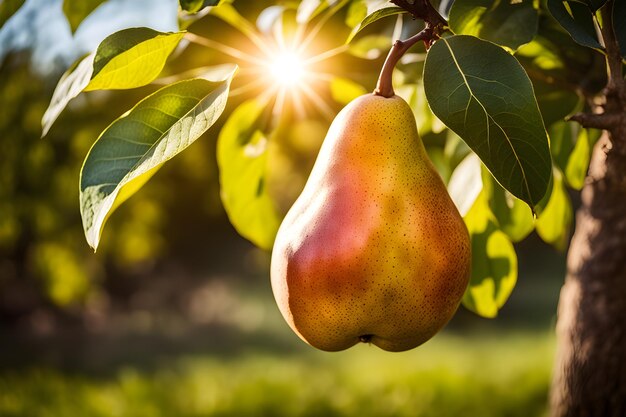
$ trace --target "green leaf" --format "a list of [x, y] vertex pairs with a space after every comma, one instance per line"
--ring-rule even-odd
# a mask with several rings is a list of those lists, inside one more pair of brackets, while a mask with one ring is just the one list
[[53, 94], [51, 102], [42, 119], [43, 135], [44, 136], [70, 101], [83, 91], [87, 91], [103, 89], [126, 89], [139, 87], [148, 84], [154, 80], [161, 71], [168, 57], [184, 36], [184, 32], [172, 33], [166, 33], [158, 32], [148, 28], [131, 28], [114, 33], [102, 41], [96, 52], [89, 55], [65, 73], [57, 85]]
[[423, 136], [429, 133], [439, 133], [446, 129], [445, 125], [433, 114], [428, 105], [424, 92], [424, 88], [420, 79], [416, 84], [407, 84], [396, 87], [396, 94], [404, 99], [412, 109], [415, 116], [419, 134]]
[[190, 26], [210, 13], [212, 8], [226, 4], [230, 4], [235, 0], [187, 0], [189, 1], [181, 0], [179, 2], [181, 8], [178, 14], [178, 25], [180, 30], [185, 30]]
[[554, 170], [552, 192], [545, 208], [536, 221], [536, 230], [538, 234], [545, 242], [550, 244], [559, 250], [564, 250], [569, 239], [569, 235], [573, 214], [571, 202], [564, 185], [562, 175], [558, 169]]
[[484, 169], [482, 174], [485, 194], [490, 208], [496, 219], [500, 230], [505, 233], [512, 242], [518, 242], [522, 240], [530, 234], [534, 228], [534, 220], [532, 212], [526, 204], [501, 187], [493, 178], [489, 172]]
[[164, 87], [141, 101], [125, 115], [116, 120], [102, 133], [89, 152], [82, 168], [80, 180], [80, 204], [84, 230], [88, 242], [95, 250], [98, 246], [104, 224], [113, 211], [140, 188], [160, 167], [164, 163], [185, 149], [213, 125], [224, 109], [227, 99], [230, 82], [235, 71], [234, 67], [225, 79], [218, 81], [210, 81], [200, 78], [183, 81]]
[[544, 80], [561, 88], [576, 91], [599, 92], [606, 84], [606, 69], [605, 56], [597, 50], [583, 46], [573, 40], [569, 33], [564, 30], [557, 21], [549, 16], [544, 15], [540, 20], [539, 33], [531, 42], [519, 48], [515, 54], [529, 74], [531, 78]]
[[613, 5], [612, 18], [614, 25], [613, 25], [615, 34], [618, 41], [622, 58], [626, 60], [626, 1], [622, 0], [614, 1]]
[[549, 10], [552, 15], [577, 43], [591, 48], [602, 49], [602, 47], [598, 41], [594, 25], [592, 12], [587, 5], [574, 0], [547, 0], [547, 5]]
[[532, 79], [534, 89], [541, 114], [544, 121], [545, 125], [550, 125], [557, 121], [562, 120], [568, 115], [572, 113], [579, 106], [581, 99], [575, 91], [563, 88], [556, 84], [537, 79]]
[[334, 100], [343, 105], [347, 104], [354, 99], [367, 93], [367, 90], [361, 85], [349, 79], [334, 76], [330, 83], [331, 94]]
[[468, 156], [471, 152], [470, 148], [467, 145], [457, 134], [450, 130], [445, 128], [445, 126], [439, 121], [442, 125], [446, 131], [446, 136], [444, 148], [444, 154], [450, 165], [453, 169], [459, 165], [462, 160]]
[[204, 3], [204, 0], [179, 0], [179, 4], [182, 10], [186, 11], [190, 13], [197, 13], [202, 7]]
[[20, 8], [23, 4], [25, 0], [5, 0], [0, 3], [0, 30], [4, 25]]
[[557, 45], [552, 42], [552, 40], [540, 35], [538, 36], [529, 43], [522, 46], [516, 51], [515, 56], [528, 66], [544, 73], [548, 73], [558, 75], [564, 74], [567, 69], [567, 65], [564, 61], [562, 54]]
[[232, 224], [241, 235], [260, 247], [267, 250], [271, 249], [280, 223], [280, 218], [267, 189], [267, 148], [268, 140], [259, 127], [261, 117], [265, 109], [265, 103], [255, 100], [250, 100], [242, 104], [232, 113], [221, 131], [218, 139], [217, 154], [220, 176], [221, 196], [225, 209]]
[[472, 35], [515, 50], [520, 46], [531, 41], [538, 29], [538, 13], [533, 4], [533, 0], [507, 1], [479, 0], [457, 0], [453, 3], [449, 16], [449, 23], [452, 30], [457, 34]]
[[442, 148], [438, 147], [430, 146], [426, 148], [427, 155], [430, 160], [441, 178], [445, 183], [449, 182], [452, 172], [448, 162]]
[[550, 147], [553, 160], [557, 167], [562, 171], [564, 171], [571, 153], [574, 147], [575, 138], [580, 130], [580, 126], [577, 123], [561, 121], [550, 125], [549, 132], [551, 146]]
[[96, 8], [102, 4], [105, 0], [63, 0], [63, 11], [69, 23], [72, 33], [74, 33], [85, 18], [93, 12]]
[[448, 190], [451, 197], [462, 216], [466, 216], [469, 211], [473, 208], [479, 198], [485, 199], [493, 216], [492, 220], [497, 227], [508, 236], [511, 241], [515, 242], [523, 240], [534, 229], [534, 219], [532, 213], [526, 204], [509, 193], [500, 186], [483, 166], [476, 154], [470, 152], [458, 165], [455, 169], [448, 184]]
[[577, 190], [581, 190], [583, 188], [587, 174], [591, 155], [591, 141], [589, 135], [589, 131], [586, 129], [581, 129], [574, 148], [569, 157], [565, 170], [565, 177], [569, 186]]
[[503, 306], [514, 288], [517, 280], [517, 257], [513, 246], [507, 235], [497, 228], [496, 220], [489, 208], [484, 194], [482, 192], [471, 209], [464, 218], [470, 234], [472, 247], [472, 270], [470, 282], [462, 300], [463, 305], [470, 310], [484, 317], [491, 318], [496, 317], [499, 309]]
[[221, 4], [226, 2], [228, 0], [179, 0], [179, 2], [181, 9], [189, 13], [195, 13], [199, 12], [202, 8], [209, 7], [218, 6]]
[[601, 134], [601, 130], [591, 129], [583, 129], [578, 123], [572, 122], [559, 122], [551, 126], [549, 130], [551, 141], [551, 149], [554, 163], [559, 170], [565, 173], [565, 179], [568, 185], [573, 188], [579, 190], [584, 186], [593, 147]]
[[355, 0], [350, 6], [346, 20], [346, 23], [352, 30], [347, 39], [346, 44], [350, 43], [355, 36], [368, 25], [373, 23], [376, 21], [389, 16], [405, 13], [405, 10], [399, 7], [393, 6], [389, 6], [390, 3], [386, 0]]
[[[574, 56], [584, 60], [585, 72], [589, 71], [591, 57], [585, 57], [584, 54], [597, 54], [592, 50], [579, 46], [554, 22], [550, 27], [546, 28], [545, 18], [541, 26], [542, 33], [516, 51], [515, 56], [529, 73], [545, 125], [548, 126], [572, 113], [581, 104], [581, 99], [577, 93], [578, 85], [584, 77], [577, 76], [571, 57]], [[547, 34], [543, 32], [547, 30], [551, 31]]]
[[[546, 193], [551, 174], [551, 162], [547, 136], [529, 78], [517, 60], [497, 45], [471, 36], [459, 35], [438, 40], [429, 50], [424, 69], [424, 84], [426, 97], [432, 110], [448, 127], [459, 135], [478, 155], [489, 170], [502, 186], [514, 195], [526, 202], [533, 208]], [[485, 64], [487, 57], [489, 65]]]

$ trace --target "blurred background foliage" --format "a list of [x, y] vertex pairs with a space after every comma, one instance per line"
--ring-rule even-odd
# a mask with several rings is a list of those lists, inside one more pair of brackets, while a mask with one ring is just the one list
[[[103, 37], [123, 27], [147, 25], [161, 30], [175, 30], [178, 2], [163, 0], [159, 14], [145, 15], [149, 3], [108, 0], [73, 35], [57, 0], [47, 3], [59, 13], [46, 15], [59, 37], [55, 55], [41, 49], [50, 36], [32, 29], [41, 26], [44, 1], [30, 0], [0, 32], [0, 351], [0, 416], [80, 415], [85, 416], [315, 415], [508, 416], [540, 415], [545, 408], [553, 347], [551, 330], [564, 271], [564, 256], [578, 195], [563, 186], [561, 200], [570, 214], [559, 229], [541, 237], [558, 249], [542, 242], [532, 228], [505, 231], [516, 246], [520, 275], [514, 292], [495, 320], [484, 320], [462, 308], [444, 333], [411, 353], [387, 354], [364, 345], [338, 355], [315, 352], [292, 334], [275, 307], [269, 283], [269, 254], [240, 237], [230, 223], [221, 203], [216, 156], [216, 138], [229, 113], [256, 92], [234, 95], [218, 124], [172, 161], [111, 217], [96, 255], [85, 242], [78, 206], [78, 180], [81, 163], [100, 131], [160, 84], [119, 92], [91, 92], [75, 99], [45, 139], [40, 139], [42, 117], [59, 76], [79, 55], [93, 49]], [[282, 127], [269, 149], [268, 187], [282, 216], [303, 186], [333, 115], [354, 96], [373, 90], [377, 74], [398, 25], [394, 17], [369, 25], [347, 51], [323, 63], [336, 77], [318, 92], [328, 106], [330, 115], [314, 108], [307, 109], [307, 117]], [[446, 182], [467, 153], [465, 145], [428, 111], [420, 79], [425, 50], [417, 48], [404, 59], [398, 71], [399, 91], [413, 107], [430, 156]], [[552, 126], [551, 137], [558, 178], [573, 188], [580, 188], [580, 169], [567, 163], [581, 133], [564, 124]], [[572, 66], [561, 57], [546, 59], [562, 47], [540, 36], [519, 49], [516, 55], [530, 73], [534, 67], [555, 73]], [[173, 55], [162, 76], [173, 77], [192, 68], [233, 61], [219, 52], [188, 43]], [[556, 121], [581, 104], [576, 96], [533, 79], [544, 118]], [[189, 30], [228, 45], [248, 45], [248, 41], [229, 25], [209, 14], [190, 25]], [[350, 33], [344, 9], [328, 21], [316, 39], [316, 48], [329, 49]], [[567, 57], [590, 66], [584, 73], [564, 80], [593, 90], [602, 85], [593, 51]], [[251, 22], [273, 2], [237, 0], [236, 7]], [[416, 32], [418, 24], [405, 18], [404, 34]], [[542, 15], [539, 25], [558, 32], [553, 21]], [[491, 205], [497, 204], [497, 190], [491, 194]], [[125, 18], [108, 25], [118, 15]], [[507, 219], [498, 219], [503, 230]]]

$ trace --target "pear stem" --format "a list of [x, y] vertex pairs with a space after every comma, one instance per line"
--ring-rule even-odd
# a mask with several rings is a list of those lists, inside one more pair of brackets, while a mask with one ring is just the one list
[[392, 83], [392, 79], [393, 71], [396, 65], [405, 53], [415, 44], [420, 41], [424, 41], [427, 47], [436, 36], [435, 31], [431, 25], [427, 23], [426, 28], [415, 35], [405, 40], [396, 40], [389, 52], [385, 61], [378, 79], [374, 94], [388, 98], [392, 97], [395, 94]]
[[438, 12], [432, 5], [429, 0], [389, 0], [394, 4], [410, 13], [414, 19], [420, 19], [424, 21], [426, 25], [425, 29], [405, 41], [397, 40], [392, 47], [386, 59], [378, 79], [379, 80], [373, 94], [389, 98], [395, 95], [392, 84], [392, 78], [393, 70], [399, 61], [409, 48], [419, 41], [424, 41], [427, 50], [433, 42], [439, 38], [439, 34], [447, 27], [448, 23]]

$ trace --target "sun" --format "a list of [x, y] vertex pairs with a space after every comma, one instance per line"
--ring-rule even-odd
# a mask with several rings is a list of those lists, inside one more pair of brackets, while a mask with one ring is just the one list
[[282, 88], [292, 88], [296, 87], [301, 83], [306, 81], [307, 71], [307, 64], [304, 58], [295, 51], [288, 50], [284, 50], [273, 56], [268, 57], [267, 70], [272, 82]]
[[237, 60], [239, 67], [238, 75], [242, 82], [230, 92], [230, 97], [255, 92], [260, 102], [271, 103], [273, 115], [280, 116], [287, 105], [293, 108], [297, 117], [305, 117], [311, 107], [309, 103], [328, 119], [332, 119], [336, 113], [320, 94], [320, 85], [328, 84], [335, 76], [320, 70], [318, 64], [346, 51], [348, 46], [344, 44], [316, 53], [312, 53], [312, 47], [322, 27], [331, 16], [340, 9], [340, 3], [326, 11], [324, 16], [311, 27], [306, 23], [297, 25], [294, 33], [287, 34], [281, 30], [261, 30], [238, 14], [234, 8], [228, 8], [230, 15], [237, 15], [237, 25], [230, 18], [225, 20], [249, 39], [256, 51], [244, 50], [190, 33], [185, 36], [188, 40], [216, 50]]

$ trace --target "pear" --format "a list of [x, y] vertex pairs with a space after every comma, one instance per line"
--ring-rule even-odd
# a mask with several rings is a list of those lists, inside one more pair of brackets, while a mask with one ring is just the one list
[[471, 257], [470, 241], [467, 229], [444, 184], [428, 158], [418, 133], [412, 110], [402, 98], [394, 95], [389, 98], [369, 93], [352, 101], [337, 115], [328, 132], [304, 189], [287, 214], [278, 231], [271, 258], [271, 279], [273, 292], [280, 310], [289, 325], [304, 341], [321, 350], [336, 351], [348, 348], [359, 342], [367, 342], [389, 351], [402, 351], [414, 348], [431, 338], [450, 320], [458, 307], [469, 280]]

